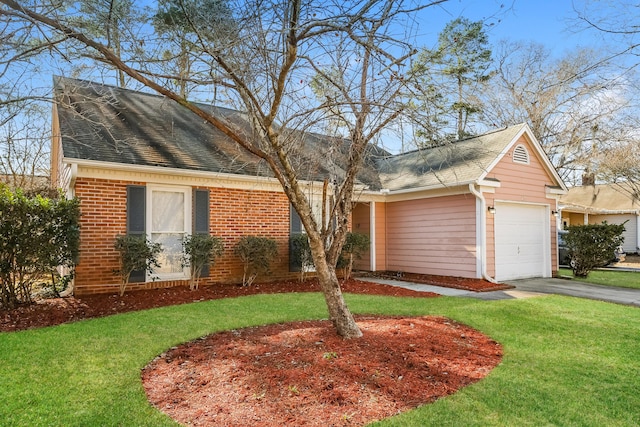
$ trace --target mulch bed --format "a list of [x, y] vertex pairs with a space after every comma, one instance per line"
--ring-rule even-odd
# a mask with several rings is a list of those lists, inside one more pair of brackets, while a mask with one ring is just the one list
[[372, 276], [401, 280], [411, 282], [433, 285], [478, 292], [486, 292], [511, 289], [515, 286], [497, 283], [493, 283], [483, 279], [473, 279], [465, 278], [422, 274], [399, 272], [388, 271], [384, 272], [368, 273]]
[[311, 321], [255, 327], [214, 334], [170, 350], [158, 357], [142, 371], [142, 379], [149, 401], [157, 408], [184, 425], [199, 426], [252, 426], [257, 427], [302, 426], [360, 426], [433, 402], [483, 378], [501, 361], [502, 349], [499, 344], [475, 330], [446, 318], [429, 316], [409, 318], [383, 317], [356, 317], [357, 322], [364, 334], [362, 338], [346, 341], [339, 338], [328, 321]]
[[[197, 290], [192, 291], [185, 287], [180, 287], [130, 291], [121, 297], [116, 294], [103, 294], [74, 297], [43, 299], [32, 305], [25, 305], [12, 310], [0, 310], [0, 331], [13, 331], [55, 325], [90, 318], [184, 303], [264, 293], [319, 292], [320, 288], [317, 280], [311, 279], [303, 282], [292, 280], [257, 284], [247, 287], [231, 284], [220, 284], [201, 287]], [[411, 274], [405, 273], [400, 276], [394, 273], [386, 273], [379, 276], [479, 292], [511, 288], [510, 286], [496, 285], [485, 280]], [[438, 296], [438, 294], [413, 291], [398, 287], [367, 282], [365, 277], [363, 280], [348, 280], [342, 284], [343, 291], [347, 293], [374, 294], [378, 295], [420, 297], [425, 298]]]

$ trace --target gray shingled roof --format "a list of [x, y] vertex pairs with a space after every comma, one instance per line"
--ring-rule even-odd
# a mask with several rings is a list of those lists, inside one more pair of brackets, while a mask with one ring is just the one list
[[[138, 165], [166, 167], [204, 171], [259, 175], [270, 174], [266, 165], [236, 145], [223, 134], [183, 107], [164, 97], [71, 79], [55, 78], [55, 87], [61, 130], [64, 156], [68, 158], [102, 161]], [[207, 111], [243, 123], [244, 119], [240, 113], [227, 109], [201, 105]]]
[[473, 182], [481, 178], [498, 156], [504, 153], [508, 146], [525, 125], [520, 124], [467, 139], [453, 142], [427, 149], [414, 151], [390, 157], [379, 161], [379, 172], [382, 186], [391, 190], [399, 190], [422, 187], [449, 186]]
[[640, 200], [635, 196], [636, 192], [634, 188], [628, 184], [624, 183], [591, 185], [570, 188], [567, 194], [560, 197], [560, 203], [568, 210], [576, 210], [580, 212], [605, 213], [619, 213], [640, 211]]
[[[55, 77], [54, 86], [62, 137], [63, 155], [67, 158], [224, 173], [271, 177], [273, 174], [264, 161], [245, 151], [218, 130], [185, 108], [165, 97], [78, 80]], [[449, 186], [478, 180], [524, 125], [519, 125], [437, 147], [393, 156], [378, 147], [370, 146], [358, 179], [372, 190], [384, 188], [394, 190], [436, 186]], [[306, 174], [299, 179], [322, 179], [343, 174], [349, 148], [348, 141], [312, 133], [305, 133], [296, 159], [298, 170]], [[244, 115], [238, 111], [202, 104], [197, 104], [203, 109], [237, 124], [246, 132], [251, 132]], [[341, 156], [331, 155], [337, 149]]]

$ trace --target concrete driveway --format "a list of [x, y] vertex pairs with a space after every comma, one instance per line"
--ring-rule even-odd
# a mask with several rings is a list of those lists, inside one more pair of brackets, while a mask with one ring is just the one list
[[475, 292], [422, 284], [398, 280], [367, 277], [365, 280], [425, 292], [432, 292], [448, 296], [458, 296], [474, 298], [485, 300], [496, 300], [524, 298], [548, 294], [557, 294], [597, 300], [635, 306], [640, 307], [640, 290], [616, 287], [595, 285], [577, 281], [552, 278], [537, 278], [516, 280], [506, 283], [516, 288], [502, 291], [482, 292]]
[[508, 282], [508, 284], [515, 286], [517, 291], [522, 292], [538, 294], [557, 294], [597, 300], [635, 306], [640, 307], [640, 290], [636, 289], [597, 285], [571, 280], [548, 278], [533, 278], [531, 279], [524, 279]]

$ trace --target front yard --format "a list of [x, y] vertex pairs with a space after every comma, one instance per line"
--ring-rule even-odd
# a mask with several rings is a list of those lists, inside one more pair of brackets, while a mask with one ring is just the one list
[[[503, 362], [483, 380], [439, 401], [376, 424], [381, 426], [510, 425], [546, 425], [621, 426], [637, 425], [640, 414], [639, 340], [640, 312], [637, 308], [557, 296], [491, 302], [459, 298], [442, 297], [433, 299], [348, 295], [349, 304], [356, 313], [408, 315], [444, 315], [478, 329], [504, 345]], [[40, 329], [0, 334], [0, 400], [0, 416], [3, 425], [54, 425], [149, 426], [176, 425], [171, 419], [149, 405], [141, 384], [140, 371], [150, 360], [175, 345], [218, 331], [262, 324], [327, 317], [322, 295], [315, 293], [262, 295], [201, 302], [129, 313]]]

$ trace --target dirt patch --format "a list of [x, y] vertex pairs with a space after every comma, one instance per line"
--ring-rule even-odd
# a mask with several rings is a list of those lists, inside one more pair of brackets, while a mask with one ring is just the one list
[[633, 268], [640, 268], [640, 256], [636, 254], [630, 254], [625, 257], [624, 261], [614, 263], [610, 266], [616, 267]]
[[486, 376], [501, 361], [502, 349], [499, 344], [473, 329], [442, 317], [398, 318], [359, 317], [357, 321], [364, 334], [360, 340], [341, 340], [328, 321], [310, 321], [233, 330], [205, 337], [162, 354], [143, 370], [142, 376], [144, 387], [152, 404], [182, 424], [198, 426], [253, 426], [266, 427], [286, 425], [305, 426], [359, 426], [409, 410], [447, 395]]

